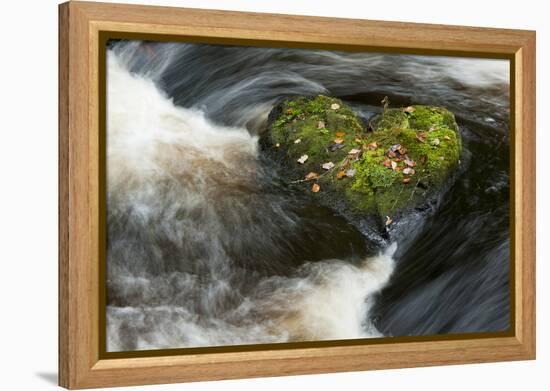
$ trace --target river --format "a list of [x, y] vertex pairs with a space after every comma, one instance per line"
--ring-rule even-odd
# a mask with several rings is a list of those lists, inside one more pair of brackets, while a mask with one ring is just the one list
[[[509, 266], [510, 147], [509, 128], [509, 63], [501, 60], [210, 45], [123, 41], [109, 43], [107, 59], [107, 351], [120, 351], [282, 342], [504, 331], [510, 327]], [[456, 181], [441, 196], [433, 210], [417, 215], [396, 235], [383, 236], [368, 227], [358, 227], [282, 181], [272, 163], [262, 155], [258, 141], [271, 108], [284, 96], [324, 94], [341, 98], [365, 120], [381, 110], [380, 100], [387, 95], [395, 108], [412, 104], [432, 104], [446, 107], [455, 113], [465, 145]]]

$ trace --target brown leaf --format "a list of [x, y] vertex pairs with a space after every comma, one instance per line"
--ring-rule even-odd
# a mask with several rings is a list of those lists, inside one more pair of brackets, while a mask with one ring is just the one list
[[349, 164], [350, 162], [349, 157], [346, 157], [340, 165], [341, 170], [342, 169], [345, 169]]
[[396, 157], [396, 153], [395, 152], [390, 150], [387, 155], [388, 155], [389, 158], [394, 158]]
[[341, 172], [338, 172], [336, 176], [338, 178], [336, 179], [341, 179], [345, 177], [346, 175], [347, 174], [343, 171], [339, 171]]
[[392, 170], [396, 170], [397, 166], [397, 162], [393, 161], [391, 161], [391, 164], [390, 162]]
[[405, 108], [404, 107], [403, 111], [409, 113], [411, 113], [415, 111], [415, 108], [411, 106], [409, 106]]
[[336, 144], [340, 144], [344, 143], [344, 139], [342, 138], [336, 138], [335, 140], [334, 138], [334, 143]]
[[413, 168], [407, 167], [403, 169], [403, 174], [408, 175], [413, 175], [415, 174], [415, 170]]
[[314, 172], [312, 172], [308, 173], [305, 177], [306, 180], [309, 180], [314, 179], [319, 177], [319, 175], [318, 174]]
[[416, 139], [421, 142], [425, 142], [427, 138], [427, 134], [424, 132], [418, 132], [416, 135]]
[[408, 178], [403, 178], [403, 181], [401, 181], [405, 184], [406, 184], [410, 183], [411, 179], [410, 177], [406, 177]]
[[330, 170], [335, 166], [333, 162], [322, 163], [322, 168], [326, 170]]
[[412, 167], [416, 166], [416, 162], [414, 160], [410, 159], [409, 160], [408, 158], [404, 160], [404, 162], [407, 166]]
[[391, 168], [391, 165], [392, 161], [390, 159], [386, 158], [382, 163], [385, 167], [390, 168]]
[[320, 185], [316, 183], [315, 182], [312, 186], [311, 191], [315, 193], [319, 192], [320, 190]]
[[373, 142], [368, 144], [368, 149], [370, 150], [374, 150], [378, 148], [378, 146], [377, 142]]
[[340, 138], [344, 137], [346, 133], [344, 132], [337, 132], [335, 133], [336, 137]]
[[400, 155], [405, 155], [407, 153], [407, 149], [404, 146], [400, 145], [397, 151], [398, 151]]

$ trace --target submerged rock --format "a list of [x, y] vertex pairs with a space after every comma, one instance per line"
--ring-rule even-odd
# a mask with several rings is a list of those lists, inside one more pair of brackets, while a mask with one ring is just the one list
[[418, 105], [400, 109], [387, 109], [369, 120], [368, 128], [364, 126], [353, 110], [338, 99], [320, 95], [312, 98], [300, 97], [288, 99], [276, 106], [269, 115], [269, 128], [263, 139], [264, 151], [281, 165], [284, 178], [319, 198], [323, 204], [363, 215], [375, 215], [383, 218], [396, 215], [407, 209], [420, 207], [441, 190], [458, 165], [462, 147], [460, 133], [453, 114], [444, 108]]

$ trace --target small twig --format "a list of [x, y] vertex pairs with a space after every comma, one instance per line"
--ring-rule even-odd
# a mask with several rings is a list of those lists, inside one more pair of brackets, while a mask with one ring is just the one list
[[411, 200], [415, 193], [416, 189], [417, 188], [419, 183], [422, 179], [422, 177], [419, 177], [419, 178], [416, 184], [415, 185], [413, 190], [408, 200], [409, 201]]
[[306, 182], [319, 179], [333, 170], [336, 166], [335, 164], [335, 166], [328, 170], [327, 170], [323, 173], [322, 174], [312, 178], [306, 179], [297, 180], [289, 182], [289, 184], [292, 184]]
[[394, 209], [397, 202], [400, 198], [403, 191], [406, 185], [404, 184], [403, 184], [401, 189], [391, 208], [391, 211], [392, 213]]

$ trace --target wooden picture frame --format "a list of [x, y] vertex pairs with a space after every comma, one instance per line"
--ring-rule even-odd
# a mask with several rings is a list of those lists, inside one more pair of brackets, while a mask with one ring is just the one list
[[[59, 385], [70, 389], [302, 374], [535, 359], [535, 33], [530, 31], [280, 15], [98, 3], [72, 1], [59, 5]], [[191, 350], [181, 354], [125, 357], [121, 355], [106, 357], [101, 350], [101, 341], [106, 336], [100, 326], [102, 320], [101, 305], [104, 295], [101, 285], [104, 232], [105, 218], [100, 212], [104, 206], [104, 187], [100, 179], [105, 159], [104, 139], [100, 136], [101, 118], [104, 107], [105, 86], [100, 83], [101, 71], [100, 62], [106, 60], [100, 49], [106, 32], [139, 36], [145, 34], [160, 40], [255, 43], [277, 46], [313, 47], [423, 54], [442, 54], [504, 58], [511, 60], [511, 105], [510, 118], [512, 132], [511, 233], [512, 331], [501, 335], [479, 335], [475, 338], [441, 336], [374, 340], [370, 343], [331, 343], [323, 345], [205, 350]]]

